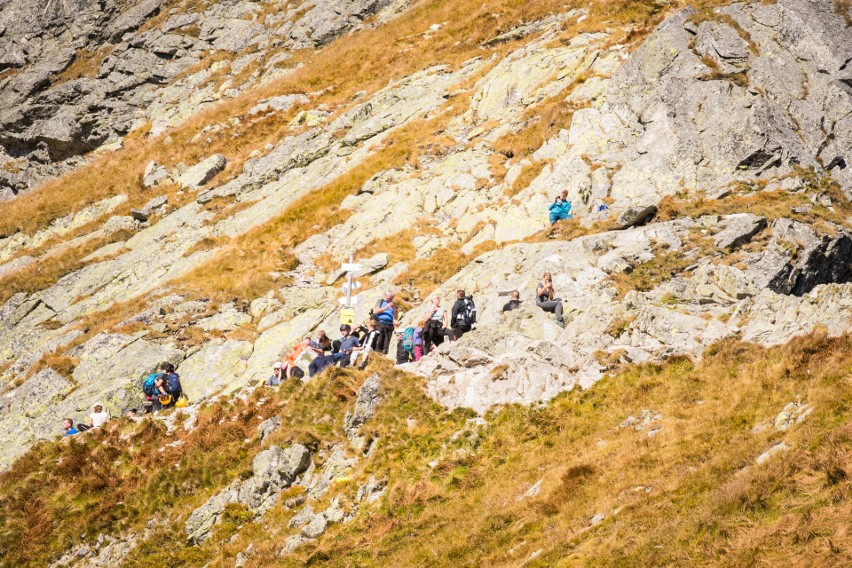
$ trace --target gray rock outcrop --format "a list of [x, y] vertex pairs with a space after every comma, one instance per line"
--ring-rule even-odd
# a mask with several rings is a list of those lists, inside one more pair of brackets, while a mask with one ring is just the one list
[[204, 185], [225, 168], [227, 161], [224, 156], [220, 154], [211, 156], [189, 168], [185, 172], [181, 174], [177, 181], [182, 187], [189, 189], [196, 189]]
[[273, 445], [257, 454], [252, 463], [253, 476], [241, 482], [236, 480], [226, 489], [210, 498], [207, 502], [192, 513], [186, 523], [186, 532], [191, 542], [199, 543], [206, 540], [228, 503], [239, 503], [245, 506], [256, 516], [261, 516], [274, 505], [280, 491], [290, 486], [299, 474], [305, 471], [310, 463], [310, 451], [302, 445], [296, 444], [284, 449]]
[[[242, 2], [216, 2], [198, 11], [169, 6], [168, 18], [153, 19], [167, 6], [163, 0], [149, 0], [129, 4], [113, 0], [94, 3], [79, 0], [51, 3], [35, 13], [20, 3], [0, 4], [0, 72], [12, 68], [15, 72], [0, 81], [0, 164], [15, 164], [15, 168], [0, 168], [0, 199], [10, 198], [80, 163], [80, 158], [108, 142], [119, 140], [146, 120], [153, 122], [152, 133], [157, 134], [228, 95], [233, 96], [252, 84], [272, 78], [282, 71], [275, 66], [280, 57], [242, 83], [225, 88], [208, 81], [215, 71], [224, 69], [235, 75], [260, 56], [256, 54], [237, 56], [248, 47], [267, 48], [272, 45], [289, 50], [320, 46], [363, 24], [363, 19], [390, 6], [390, 0], [359, 0], [344, 2], [315, 1], [309, 9], [289, 8], [264, 15], [260, 5]], [[229, 53], [230, 59], [213, 68], [192, 69], [211, 52]], [[146, 186], [155, 184], [161, 174], [146, 171]]]
[[379, 376], [376, 374], [368, 378], [361, 386], [358, 391], [354, 408], [351, 412], [347, 412], [344, 419], [344, 430], [351, 444], [357, 451], [365, 451], [366, 440], [360, 433], [361, 427], [371, 418], [380, 399], [379, 395], [380, 381]]

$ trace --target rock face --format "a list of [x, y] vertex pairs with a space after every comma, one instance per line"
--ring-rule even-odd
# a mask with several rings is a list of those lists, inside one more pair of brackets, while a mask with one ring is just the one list
[[360, 429], [373, 415], [376, 405], [379, 401], [379, 396], [380, 380], [378, 375], [373, 375], [365, 381], [359, 389], [354, 409], [346, 414], [344, 422], [344, 427], [346, 434], [354, 448], [360, 451], [364, 451], [366, 443], [364, 437], [360, 436]]
[[224, 156], [220, 154], [216, 154], [202, 161], [186, 170], [177, 180], [178, 184], [187, 189], [196, 189], [204, 185], [225, 168], [227, 162]]
[[274, 446], [260, 452], [255, 458], [252, 465], [253, 476], [242, 482], [236, 481], [223, 491], [210, 498], [207, 502], [192, 513], [186, 523], [186, 533], [192, 542], [203, 542], [209, 535], [228, 503], [239, 503], [245, 506], [257, 516], [261, 516], [274, 505], [279, 492], [290, 486], [297, 476], [306, 470], [310, 462], [310, 451], [302, 445], [297, 444], [284, 449]]
[[[843, 295], [852, 291], [852, 284], [815, 285], [815, 277], [838, 263], [812, 265], [803, 281], [813, 284], [802, 298], [777, 293], [765, 286], [776, 268], [757, 269], [758, 260], [744, 271], [718, 260], [701, 259], [699, 249], [692, 244], [697, 236], [712, 232], [729, 244], [744, 244], [762, 224], [760, 218], [734, 215], [720, 218], [703, 218], [698, 222], [686, 219], [547, 244], [514, 245], [483, 255], [445, 284], [444, 289], [472, 291], [478, 307], [478, 328], [453, 344], [446, 343], [411, 368], [429, 378], [429, 391], [436, 400], [450, 407], [463, 406], [483, 411], [495, 405], [519, 402], [527, 404], [550, 398], [577, 385], [588, 388], [616, 362], [645, 362], [672, 355], [699, 356], [707, 345], [724, 338], [738, 335], [767, 345], [781, 343], [824, 324], [834, 335], [852, 328], [852, 309]], [[668, 252], [695, 259], [698, 264], [644, 292], [631, 291], [619, 298], [612, 277], [638, 269], [661, 252], [654, 248], [662, 243]], [[563, 299], [566, 327], [562, 329], [531, 300], [540, 274], [552, 271], [557, 295]], [[508, 291], [513, 289], [521, 291], [522, 308], [508, 312], [500, 312]], [[406, 321], [417, 321], [423, 313], [408, 314]], [[803, 244], [791, 257], [809, 249]], [[843, 272], [838, 282], [847, 282], [850, 278]], [[846, 238], [841, 231], [833, 240]], [[850, 257], [847, 253], [842, 264], [848, 264]], [[786, 228], [785, 219], [776, 223]]]
[[[233, 96], [257, 81], [275, 76], [280, 57], [242, 84], [220, 85], [207, 83], [213, 72], [208, 68], [190, 71], [209, 52], [229, 53], [231, 59], [223, 67], [235, 75], [261, 56], [257, 53], [236, 57], [245, 48], [302, 49], [322, 45], [363, 24], [363, 19], [392, 4], [389, 0], [358, 0], [346, 2], [316, 2], [306, 11], [294, 7], [264, 14], [260, 4], [230, 1], [216, 2], [200, 11], [180, 11], [162, 0], [128, 3], [112, 0], [95, 3], [79, 0], [51, 3], [35, 13], [22, 3], [7, 2], [0, 6], [0, 71], [15, 71], [0, 81], [0, 165], [11, 164], [15, 167], [0, 168], [0, 199], [9, 198], [79, 163], [79, 158], [106, 143], [117, 140], [147, 120], [152, 121], [154, 134], [228, 95]], [[147, 174], [146, 185], [156, 183], [158, 175]], [[168, 17], [153, 21], [166, 8]]]
[[[305, 334], [338, 327], [339, 274], [329, 269], [363, 247], [355, 318], [360, 323], [385, 288], [398, 286], [418, 304], [413, 275], [437, 259], [489, 250], [440, 286], [440, 295], [460, 286], [473, 293], [480, 310], [480, 327], [457, 344], [444, 346], [411, 368], [428, 376], [431, 395], [445, 404], [483, 410], [497, 404], [539, 402], [577, 385], [588, 387], [620, 363], [651, 361], [678, 354], [698, 357], [708, 345], [726, 336], [777, 344], [822, 325], [839, 334], [849, 329], [850, 234], [848, 224], [850, 117], [850, 30], [829, 6], [805, 0], [780, 0], [774, 3], [735, 4], [712, 11], [673, 13], [639, 45], [618, 45], [612, 32], [563, 34], [584, 12], [578, 9], [523, 24], [488, 43], [507, 46], [490, 61], [477, 51], [459, 65], [428, 67], [328, 106], [314, 102], [323, 92], [291, 92], [218, 108], [241, 113], [202, 127], [190, 143], [203, 152], [209, 133], [262, 120], [270, 114], [292, 112], [274, 143], [253, 149], [248, 160], [223, 179], [230, 155], [166, 167], [145, 156], [135, 172], [149, 203], [128, 208], [122, 194], [62, 215], [37, 232], [0, 235], [0, 278], [16, 277], [79, 246], [91, 247], [79, 264], [43, 289], [13, 294], [0, 309], [0, 374], [8, 407], [21, 408], [30, 380], [37, 391], [48, 372], [38, 361], [47, 353], [67, 354], [77, 365], [39, 416], [86, 415], [85, 401], [103, 397], [114, 413], [138, 403], [138, 382], [162, 359], [177, 363], [192, 401], [234, 392], [267, 379], [273, 363]], [[294, 70], [289, 50], [321, 45], [350, 30], [381, 24], [408, 4], [381, 0], [291, 4], [225, 1], [201, 4], [105, 1], [52, 3], [36, 15], [10, 2], [0, 6], [0, 182], [7, 196], [77, 164], [92, 148], [110, 145], [142, 123], [165, 142], [172, 127], [208, 107]], [[338, 225], [309, 227], [293, 246], [297, 268], [268, 274], [279, 282], [253, 297], [216, 305], [205, 298], [174, 298], [173, 286], [202, 267], [213, 270], [221, 244], [272, 222], [301, 199], [380, 157], [399, 128], [441, 119], [440, 143], [418, 143], [418, 158], [378, 171], [339, 202]], [[516, 156], [500, 144], [537, 126], [538, 112], [557, 101], [572, 117], [528, 155]], [[58, 426], [45, 419], [20, 420], [18, 411], [0, 416], [0, 424], [21, 435], [5, 446], [2, 466], [34, 441], [58, 434]], [[543, 271], [552, 272], [567, 315], [564, 331], [531, 302], [534, 286]], [[549, 228], [547, 205], [566, 188], [581, 229], [592, 232], [616, 225], [619, 229], [562, 242], [574, 223]], [[733, 214], [669, 220], [662, 196], [699, 197]], [[94, 338], [78, 326], [81, 318], [97, 318], [130, 301], [142, 303], [138, 313]], [[353, 411], [347, 433], [356, 451], [370, 449], [356, 429], [360, 411]], [[521, 290], [523, 308], [503, 315], [500, 310], [511, 288]], [[779, 196], [775, 208], [742, 210], [731, 205], [760, 202], [764, 195]], [[185, 352], [175, 346], [183, 329], [199, 340]], [[310, 475], [316, 494], [327, 490], [328, 478]], [[348, 459], [341, 449], [331, 462], [344, 470]], [[403, 325], [428, 314], [414, 307]]]

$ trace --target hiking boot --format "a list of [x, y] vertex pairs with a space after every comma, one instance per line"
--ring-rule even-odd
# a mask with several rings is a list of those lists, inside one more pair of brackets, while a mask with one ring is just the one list
[[556, 324], [561, 328], [565, 328], [566, 325], [564, 321], [562, 320], [556, 320]]

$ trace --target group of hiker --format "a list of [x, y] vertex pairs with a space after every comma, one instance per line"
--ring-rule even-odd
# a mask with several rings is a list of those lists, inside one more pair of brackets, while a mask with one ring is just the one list
[[[377, 352], [387, 355], [395, 335], [397, 341], [396, 365], [417, 361], [445, 342], [457, 341], [474, 328], [477, 318], [477, 309], [472, 297], [460, 289], [455, 292], [455, 301], [449, 311], [444, 307], [440, 295], [433, 298], [427, 315], [411, 327], [398, 331], [400, 315], [394, 292], [388, 291], [375, 305], [366, 324], [353, 329], [351, 325], [344, 323], [339, 327], [341, 337], [333, 342], [322, 329], [314, 336], [306, 336], [292, 348], [282, 360], [274, 363], [273, 372], [265, 384], [273, 387], [291, 378], [303, 379], [305, 372], [301, 366], [306, 359], [309, 376], [312, 377], [332, 366], [365, 368], [371, 353]], [[171, 363], [163, 362], [158, 370], [144, 380], [142, 388], [146, 401], [144, 405], [147, 412], [156, 412], [164, 409], [186, 407], [187, 401], [179, 376]], [[557, 326], [565, 328], [562, 299], [556, 297], [551, 273], [546, 271], [536, 287], [536, 306], [547, 312], [555, 314]], [[70, 417], [63, 420], [64, 435], [69, 436], [104, 425], [110, 417], [101, 404], [96, 402], [86, 423], [78, 423], [76, 427]], [[550, 223], [571, 218], [571, 203], [567, 198], [567, 191], [563, 191], [550, 206]], [[520, 308], [522, 303], [518, 289], [513, 291], [501, 311], [508, 312]], [[128, 414], [135, 415], [134, 409]]]
[[[318, 331], [315, 337], [308, 335], [295, 345], [282, 360], [274, 363], [273, 372], [265, 384], [275, 386], [290, 378], [303, 378], [305, 373], [301, 366], [305, 360], [310, 378], [332, 366], [365, 368], [370, 353], [378, 352], [388, 355], [392, 337], [396, 336], [397, 343], [395, 360], [397, 365], [418, 361], [446, 341], [456, 341], [474, 328], [477, 320], [477, 309], [472, 297], [460, 289], [456, 291], [454, 304], [449, 311], [443, 307], [441, 296], [436, 296], [432, 299], [428, 314], [414, 325], [397, 332], [400, 316], [393, 292], [389, 291], [376, 304], [367, 323], [354, 329], [348, 324], [340, 325], [341, 338], [331, 342], [324, 330]], [[557, 325], [565, 328], [562, 298], [556, 297], [551, 272], [546, 272], [536, 287], [536, 306], [555, 315]], [[503, 306], [504, 313], [521, 307], [520, 293], [515, 289], [510, 295], [510, 301]]]
[[396, 365], [418, 360], [432, 349], [447, 340], [452, 341], [459, 339], [472, 328], [476, 320], [476, 307], [471, 297], [466, 295], [464, 290], [458, 290], [452, 310], [448, 314], [443, 307], [439, 297], [434, 298], [430, 315], [420, 321], [417, 326], [398, 331], [400, 314], [394, 291], [389, 291], [374, 305], [367, 323], [354, 329], [350, 324], [342, 324], [339, 329], [341, 337], [334, 341], [330, 341], [325, 331], [319, 330], [314, 337], [308, 335], [296, 344], [282, 360], [274, 363], [272, 375], [267, 379], [267, 385], [275, 386], [290, 378], [304, 378], [304, 371], [301, 366], [303, 359], [306, 363], [310, 378], [332, 366], [365, 368], [371, 353], [376, 352], [387, 355], [394, 337], [397, 341]]

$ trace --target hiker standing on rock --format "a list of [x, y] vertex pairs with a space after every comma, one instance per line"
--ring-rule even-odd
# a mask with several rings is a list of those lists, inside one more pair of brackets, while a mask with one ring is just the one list
[[393, 336], [394, 326], [398, 315], [396, 305], [394, 301], [395, 295], [392, 291], [388, 291], [383, 299], [378, 300], [373, 311], [373, 316], [377, 323], [377, 328], [379, 332], [378, 342], [376, 350], [388, 355], [390, 343]]
[[424, 355], [430, 353], [434, 344], [435, 348], [443, 343], [449, 324], [449, 315], [445, 309], [441, 306], [441, 300], [440, 296], [436, 296], [433, 300], [430, 314], [427, 320], [423, 326], [422, 337], [423, 335], [423, 347]]
[[543, 279], [538, 285], [536, 291], [537, 300], [536, 305], [546, 312], [555, 313], [556, 317], [556, 324], [564, 329], [565, 325], [563, 318], [563, 307], [561, 298], [554, 298], [554, 290], [551, 272], [544, 272]]
[[456, 300], [452, 308], [451, 317], [453, 340], [457, 342], [463, 335], [471, 330], [476, 322], [476, 307], [471, 297], [465, 295], [465, 290], [459, 289], [456, 293]]

